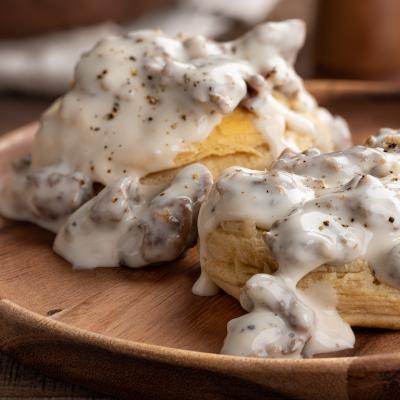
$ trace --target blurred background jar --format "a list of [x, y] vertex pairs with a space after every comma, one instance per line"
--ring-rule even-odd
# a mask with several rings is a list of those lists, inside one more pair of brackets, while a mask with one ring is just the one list
[[315, 66], [317, 75], [323, 77], [362, 79], [383, 79], [400, 78], [400, 0], [319, 0], [316, 21], [316, 35]]

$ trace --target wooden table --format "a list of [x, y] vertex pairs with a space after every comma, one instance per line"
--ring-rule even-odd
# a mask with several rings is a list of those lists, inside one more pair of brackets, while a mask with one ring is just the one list
[[[369, 135], [375, 133], [380, 126], [400, 127], [400, 90], [391, 85], [370, 85], [367, 94], [362, 84], [355, 83], [345, 96], [338, 97], [335, 93], [335, 87], [339, 89], [341, 85], [339, 81], [328, 97], [320, 98], [321, 104], [327, 106], [330, 110], [343, 116], [348, 120], [354, 135], [354, 141], [359, 144]], [[109, 398], [94, 393], [87, 390], [65, 382], [51, 379], [29, 368], [25, 367], [6, 356], [0, 353], [0, 399], [8, 398], [63, 399], [104, 399]], [[22, 96], [0, 95], [0, 134], [27, 123], [38, 118], [45, 107], [50, 103], [51, 99], [45, 98], [31, 98]], [[318, 95], [324, 84], [319, 82], [312, 84], [312, 91]]]

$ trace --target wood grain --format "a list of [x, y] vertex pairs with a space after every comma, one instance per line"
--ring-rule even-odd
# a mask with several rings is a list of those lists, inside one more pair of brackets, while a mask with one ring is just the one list
[[52, 379], [39, 373], [31, 368], [22, 365], [10, 357], [4, 356], [0, 358], [0, 399], [32, 399], [36, 398], [45, 399], [55, 399], [59, 400], [68, 399], [93, 399], [95, 395], [97, 400], [113, 399], [111, 397], [102, 395], [97, 395], [93, 392], [82, 388], [76, 385]]
[[[226, 331], [226, 321], [242, 313], [237, 301], [222, 293], [212, 298], [201, 298], [192, 295], [190, 290], [199, 270], [196, 249], [191, 249], [184, 258], [174, 263], [142, 270], [122, 268], [77, 272], [51, 251], [53, 235], [29, 224], [0, 220], [0, 348], [27, 364], [32, 365], [53, 376], [63, 376], [75, 382], [105, 393], [130, 398], [135, 395], [150, 398], [198, 399], [203, 398], [276, 398], [297, 397], [337, 399], [364, 396], [377, 399], [383, 393], [388, 399], [400, 394], [398, 371], [400, 367], [400, 333], [387, 331], [357, 330], [357, 348], [346, 353], [346, 357], [291, 361], [287, 360], [258, 360], [217, 355]], [[367, 87], [363, 93], [358, 87], [355, 93], [347, 87], [345, 96], [331, 85], [329, 90], [320, 90], [319, 97], [329, 106], [347, 116], [358, 143], [382, 125], [400, 125], [399, 98], [397, 92], [381, 95]], [[28, 151], [37, 126], [31, 125], [0, 138], [0, 177], [7, 173], [10, 160]]]

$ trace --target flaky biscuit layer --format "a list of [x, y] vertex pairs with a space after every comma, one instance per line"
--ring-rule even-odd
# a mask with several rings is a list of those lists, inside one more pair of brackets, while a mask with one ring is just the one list
[[[328, 283], [335, 289], [337, 297], [337, 308], [341, 316], [352, 326], [400, 329], [400, 291], [376, 280], [372, 269], [365, 260], [359, 259], [350, 263], [336, 266], [328, 265], [322, 266], [305, 276], [299, 283], [299, 288], [308, 288], [317, 282]], [[273, 273], [278, 267], [276, 261], [263, 240], [263, 231], [257, 228], [254, 223], [248, 221], [244, 222], [224, 222], [207, 236], [204, 255], [203, 262], [203, 267], [213, 281], [227, 293], [237, 298], [239, 297], [240, 289], [250, 277], [257, 273]]]
[[[146, 176], [141, 179], [142, 183], [168, 183], [181, 167], [193, 163], [199, 162], [208, 167], [215, 178], [219, 176], [220, 172], [227, 167], [236, 165], [252, 169], [261, 170], [268, 168], [275, 159], [268, 145], [255, 126], [255, 116], [250, 112], [240, 107], [224, 117], [219, 125], [213, 130], [205, 141], [195, 144], [191, 150], [178, 154], [175, 160], [176, 168], [157, 172]], [[313, 138], [298, 132], [287, 130], [285, 134], [286, 138], [292, 140], [302, 151], [315, 145]], [[325, 148], [320, 150], [327, 151], [333, 151], [333, 144], [331, 136], [333, 132], [313, 115], [307, 116], [316, 123], [319, 128], [320, 133], [324, 138]]]

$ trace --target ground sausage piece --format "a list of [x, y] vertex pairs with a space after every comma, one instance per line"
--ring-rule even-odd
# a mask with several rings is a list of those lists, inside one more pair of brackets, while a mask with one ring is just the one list
[[200, 164], [194, 164], [182, 169], [168, 186], [157, 193], [142, 184], [134, 177], [124, 177], [105, 187], [100, 193], [71, 216], [57, 236], [54, 247], [55, 251], [79, 268], [91, 268], [124, 265], [135, 268], [151, 264], [170, 261], [177, 258], [189, 247], [193, 246], [197, 239], [196, 222], [200, 206], [212, 184], [212, 177], [207, 168]]
[[3, 215], [36, 223], [45, 228], [56, 232], [70, 215], [93, 196], [93, 184], [91, 179], [82, 173], [71, 169], [66, 163], [62, 163], [37, 169], [32, 168], [30, 157], [24, 157], [13, 163], [14, 174], [10, 177], [12, 185], [4, 185], [1, 192], [2, 202], [0, 210]]
[[128, 212], [132, 204], [137, 204], [144, 198], [140, 192], [140, 187], [137, 180], [130, 177], [119, 179], [117, 185], [111, 185], [102, 191], [97, 197], [97, 201], [94, 202], [90, 210], [90, 218], [95, 222], [120, 222]]

